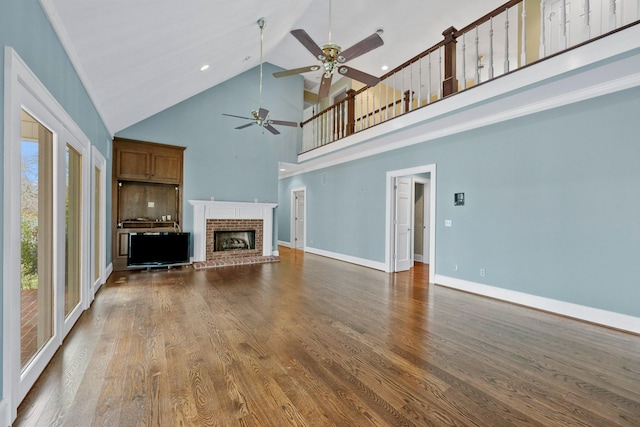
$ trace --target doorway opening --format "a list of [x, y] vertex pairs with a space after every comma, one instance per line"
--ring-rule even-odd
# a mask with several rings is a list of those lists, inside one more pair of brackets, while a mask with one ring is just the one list
[[296, 188], [291, 190], [291, 249], [305, 250], [306, 222], [306, 187]]
[[386, 242], [385, 257], [386, 271], [391, 272], [402, 271], [410, 269], [415, 261], [429, 264], [429, 281], [434, 283], [435, 275], [435, 213], [436, 165], [432, 164], [412, 168], [387, 172], [386, 209]]

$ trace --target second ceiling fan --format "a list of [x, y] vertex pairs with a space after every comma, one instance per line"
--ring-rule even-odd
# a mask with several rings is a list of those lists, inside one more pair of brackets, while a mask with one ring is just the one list
[[234, 129], [243, 129], [253, 125], [257, 125], [266, 129], [273, 134], [277, 135], [281, 133], [274, 127], [271, 125], [280, 125], [293, 127], [297, 127], [299, 123], [288, 121], [270, 119], [269, 114], [269, 110], [262, 108], [262, 104], [263, 74], [262, 70], [263, 66], [263, 34], [266, 23], [265, 17], [258, 19], [257, 23], [260, 29], [260, 81], [259, 85], [260, 101], [260, 105], [258, 109], [252, 111], [251, 113], [253, 117], [246, 117], [224, 113], [221, 115], [248, 120], [251, 121]]
[[323, 99], [329, 95], [330, 88], [333, 75], [336, 70], [340, 74], [359, 81], [369, 86], [375, 86], [380, 80], [379, 78], [353, 68], [343, 65], [346, 61], [351, 60], [385, 44], [377, 31], [376, 32], [347, 49], [343, 51], [340, 46], [331, 41], [331, 0], [329, 0], [329, 41], [319, 46], [308, 34], [305, 30], [301, 29], [292, 30], [291, 34], [308, 50], [321, 62], [321, 65], [315, 65], [304, 67], [273, 73], [273, 77], [282, 77], [314, 71], [322, 69], [323, 73], [318, 96]]

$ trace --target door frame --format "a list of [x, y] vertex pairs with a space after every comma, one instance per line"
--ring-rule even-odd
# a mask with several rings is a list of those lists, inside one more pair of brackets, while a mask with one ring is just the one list
[[294, 237], [296, 232], [296, 223], [295, 216], [297, 207], [295, 201], [295, 193], [302, 192], [304, 196], [304, 215], [303, 220], [304, 224], [303, 229], [303, 241], [302, 250], [306, 252], [307, 230], [307, 213], [308, 209], [307, 202], [306, 186], [300, 187], [291, 188], [290, 193], [290, 204], [291, 208], [290, 213], [290, 247], [293, 249], [297, 249]]
[[394, 272], [394, 264], [393, 259], [395, 243], [395, 228], [393, 224], [395, 197], [394, 185], [396, 177], [408, 176], [429, 173], [431, 184], [429, 213], [430, 213], [429, 225], [430, 229], [429, 246], [429, 283], [435, 283], [435, 272], [436, 224], [436, 163], [404, 169], [389, 171], [386, 174], [386, 209], [385, 232], [385, 272]]
[[[90, 287], [89, 295], [85, 309], [89, 307], [99, 289], [106, 281], [107, 276], [106, 271], [106, 241], [107, 237], [106, 230], [106, 210], [107, 172], [106, 167], [107, 163], [106, 158], [93, 146], [92, 151], [91, 184], [91, 205], [93, 214], [91, 216], [91, 249], [95, 248], [94, 243], [97, 238], [101, 244], [99, 248], [99, 253], [95, 253], [91, 250], [92, 256], [90, 262], [91, 264], [89, 270], [91, 274], [89, 280]], [[100, 189], [100, 199], [96, 202], [94, 191], [97, 184]], [[94, 173], [96, 168], [100, 170], [100, 183], [96, 182]], [[97, 257], [99, 267], [99, 271], [95, 273], [95, 261]], [[94, 282], [93, 278], [96, 273], [98, 277]], [[99, 220], [99, 224], [95, 224], [97, 217]], [[100, 212], [99, 217], [94, 213]], [[96, 237], [96, 227], [98, 235]]]

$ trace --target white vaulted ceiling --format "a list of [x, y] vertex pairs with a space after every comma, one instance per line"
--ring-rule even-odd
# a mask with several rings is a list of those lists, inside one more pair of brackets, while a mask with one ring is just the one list
[[[328, 40], [329, 24], [329, 0], [190, 0], [186, 1], [166, 0], [40, 0], [44, 9], [110, 132], [115, 133], [258, 65], [260, 32], [256, 21], [263, 16], [267, 22], [264, 32], [264, 60], [285, 69], [316, 65], [316, 59], [288, 32], [301, 27], [320, 45]], [[461, 28], [502, 4], [505, 0], [403, 0], [399, 1], [359, 0], [334, 0], [332, 7], [332, 41], [346, 49], [382, 27], [385, 45], [350, 62], [353, 67], [377, 76], [384, 74], [383, 64], [393, 68], [441, 40], [441, 32], [451, 26]], [[320, 73], [304, 73], [308, 87], [319, 82]], [[207, 71], [199, 71], [203, 64], [211, 65]]]

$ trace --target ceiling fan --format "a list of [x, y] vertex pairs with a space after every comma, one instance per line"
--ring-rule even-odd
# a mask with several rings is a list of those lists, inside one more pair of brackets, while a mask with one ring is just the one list
[[355, 58], [383, 45], [384, 43], [378, 31], [347, 49], [343, 51], [341, 47], [331, 41], [331, 0], [329, 2], [329, 41], [321, 45], [316, 44], [306, 31], [302, 29], [291, 30], [291, 34], [308, 50], [321, 62], [321, 65], [315, 65], [273, 73], [273, 77], [283, 77], [323, 69], [323, 73], [318, 96], [322, 98], [328, 97], [331, 84], [332, 76], [336, 70], [340, 74], [367, 84], [369, 86], [375, 86], [380, 80], [379, 78], [350, 67], [342, 65], [347, 61]]
[[256, 22], [260, 28], [260, 84], [259, 88], [260, 94], [260, 107], [257, 109], [252, 111], [251, 113], [253, 117], [246, 117], [222, 113], [222, 115], [249, 120], [252, 122], [237, 127], [234, 129], [242, 129], [254, 125], [260, 126], [266, 129], [274, 135], [281, 134], [273, 125], [279, 125], [295, 127], [299, 125], [295, 122], [269, 119], [269, 110], [262, 108], [262, 104], [263, 70], [262, 71], [263, 63], [263, 32], [266, 25], [266, 18], [261, 18]]

